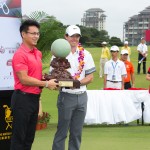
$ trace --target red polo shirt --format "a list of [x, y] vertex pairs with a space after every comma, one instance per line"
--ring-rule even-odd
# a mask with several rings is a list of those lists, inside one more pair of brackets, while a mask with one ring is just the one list
[[150, 66], [147, 73], [150, 74]]
[[30, 76], [37, 79], [41, 80], [42, 78], [42, 63], [41, 59], [42, 57], [42, 53], [36, 48], [35, 47], [32, 51], [27, 47], [23, 44], [21, 44], [21, 45], [17, 51], [15, 53], [13, 57], [12, 64], [14, 76], [14, 82], [15, 80], [14, 89], [16, 90], [18, 89], [24, 92], [33, 93], [33, 94], [37, 94], [41, 93], [41, 89], [39, 87], [31, 86], [26, 86], [21, 84], [19, 79], [16, 74], [16, 72], [25, 70], [26, 71], [27, 71], [28, 76]]

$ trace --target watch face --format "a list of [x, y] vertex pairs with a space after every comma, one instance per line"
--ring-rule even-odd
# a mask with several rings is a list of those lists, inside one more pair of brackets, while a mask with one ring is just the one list
[[7, 66], [12, 66], [12, 59], [9, 59], [7, 62]]

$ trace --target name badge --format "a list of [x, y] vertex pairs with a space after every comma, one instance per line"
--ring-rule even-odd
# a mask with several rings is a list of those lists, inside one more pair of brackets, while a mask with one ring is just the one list
[[116, 80], [116, 75], [112, 75], [112, 80]]

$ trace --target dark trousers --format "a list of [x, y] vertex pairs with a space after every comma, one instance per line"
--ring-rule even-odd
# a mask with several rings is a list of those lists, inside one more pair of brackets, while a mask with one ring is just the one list
[[12, 94], [11, 106], [13, 114], [13, 125], [11, 142], [11, 146], [10, 150], [31, 150], [31, 147], [34, 140], [36, 127], [37, 120], [38, 116], [39, 104], [39, 96], [41, 95], [29, 94], [29, 95], [24, 93], [24, 94], [18, 91], [14, 91], [13, 96]]
[[[142, 61], [143, 65], [143, 73], [146, 74], [146, 58]], [[141, 63], [138, 63], [138, 64], [137, 73], [140, 74]], [[139, 54], [138, 57], [138, 62], [143, 58], [143, 55]]]
[[129, 82], [125, 82], [124, 85], [124, 89], [128, 89], [131, 88], [131, 83]]
[[79, 150], [80, 148], [82, 132], [83, 125], [84, 123], [84, 119], [86, 114], [87, 104], [87, 93], [79, 94], [79, 95], [60, 92], [60, 96], [59, 94], [57, 105], [58, 109], [58, 122], [57, 131], [54, 138], [52, 150], [65, 150], [65, 140], [67, 136], [68, 130], [70, 131], [69, 139], [68, 150]]

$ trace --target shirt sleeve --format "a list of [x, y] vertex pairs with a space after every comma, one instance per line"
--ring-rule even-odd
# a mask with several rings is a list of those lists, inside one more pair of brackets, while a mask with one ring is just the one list
[[94, 61], [91, 54], [88, 52], [87, 55], [87, 59], [85, 63], [85, 74], [87, 75], [92, 73], [96, 71], [96, 70], [95, 66]]
[[16, 53], [13, 58], [12, 63], [14, 71], [16, 72], [24, 70], [28, 70], [28, 67], [25, 55], [24, 55], [21, 53]]
[[108, 58], [110, 59], [110, 52], [108, 48], [107, 49]]
[[108, 63], [106, 62], [104, 66], [104, 74], [107, 75], [108, 73]]
[[137, 51], [141, 51], [140, 43], [137, 48]]
[[132, 75], [134, 72], [134, 68], [132, 64], [131, 65], [131, 71]]
[[127, 74], [125, 65], [126, 64], [122, 63], [122, 71], [121, 75], [126, 75]]

